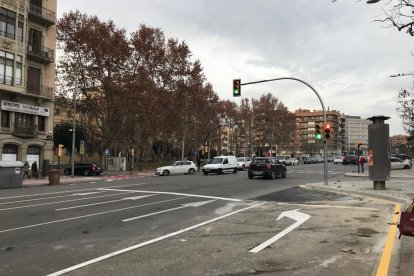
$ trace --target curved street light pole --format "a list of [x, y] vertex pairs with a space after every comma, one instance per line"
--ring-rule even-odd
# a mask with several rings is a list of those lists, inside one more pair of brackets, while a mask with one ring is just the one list
[[[326, 113], [324, 104], [322, 99], [318, 92], [308, 83], [300, 79], [291, 77], [280, 77], [282, 78], [278, 78], [272, 79], [259, 81], [246, 83], [241, 83], [241, 85], [247, 85], [260, 83], [273, 81], [284, 80], [292, 80], [300, 82], [306, 85], [307, 86], [315, 93], [319, 100], [321, 104], [323, 113], [323, 118], [324, 126], [326, 123]], [[327, 156], [327, 139], [325, 136], [324, 141], [324, 185], [328, 185], [328, 181]]]

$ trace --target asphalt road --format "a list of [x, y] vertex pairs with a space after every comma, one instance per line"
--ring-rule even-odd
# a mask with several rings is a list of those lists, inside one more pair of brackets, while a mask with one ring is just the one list
[[[0, 191], [0, 275], [59, 275], [66, 272], [70, 275], [245, 275], [253, 274], [275, 275], [332, 275], [333, 271], [339, 275], [368, 275], [374, 270], [381, 252], [393, 206], [383, 201], [315, 191], [300, 187], [300, 185], [323, 180], [323, 164], [288, 167], [288, 177], [272, 180], [256, 178], [249, 181], [246, 172], [221, 175], [185, 175], [162, 177], [124, 178], [97, 178], [95, 182], [72, 185], [52, 186]], [[329, 164], [330, 183], [342, 181], [343, 171], [355, 171], [356, 167]], [[275, 241], [268, 241], [279, 233]]]

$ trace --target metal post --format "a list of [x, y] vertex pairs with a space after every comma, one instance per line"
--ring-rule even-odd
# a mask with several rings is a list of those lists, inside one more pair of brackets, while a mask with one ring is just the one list
[[77, 89], [77, 81], [75, 78], [75, 84], [73, 100], [74, 100], [74, 116], [73, 121], [72, 140], [72, 144], [71, 163], [71, 176], [73, 179], [74, 175], [74, 170], [75, 146], [76, 128], [76, 107]]

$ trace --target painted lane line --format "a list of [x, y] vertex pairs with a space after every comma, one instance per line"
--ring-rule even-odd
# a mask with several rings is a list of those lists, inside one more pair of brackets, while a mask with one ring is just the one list
[[66, 200], [51, 202], [35, 204], [21, 206], [4, 208], [0, 209], [0, 211], [12, 210], [16, 209], [20, 209], [24, 208], [40, 206], [47, 205], [63, 203], [70, 202], [85, 200], [92, 199], [107, 197], [110, 197], [118, 195], [124, 195], [128, 193], [118, 193], [116, 194], [112, 194], [99, 196], [84, 198], [74, 199]]
[[75, 209], [80, 208], [93, 206], [98, 205], [106, 204], [110, 203], [123, 201], [130, 200], [135, 200], [148, 197], [151, 196], [153, 196], [153, 194], [151, 195], [145, 195], [133, 197], [129, 197], [116, 200], [101, 202], [88, 204], [75, 206], [63, 208], [55, 209], [55, 211], [60, 211], [64, 210]]
[[90, 195], [100, 193], [105, 191], [97, 191], [95, 192], [91, 192], [83, 193], [79, 193], [73, 194], [75, 197], [75, 195], [79, 196]]
[[310, 215], [303, 213], [302, 213], [298, 211], [300, 209], [295, 209], [297, 210], [292, 210], [281, 213], [281, 215], [275, 220], [277, 221], [284, 217], [288, 217], [294, 220], [296, 220], [296, 222], [282, 231], [277, 234], [268, 240], [257, 246], [249, 251], [249, 252], [253, 253], [257, 253], [269, 246], [299, 226], [311, 217]]
[[46, 276], [56, 276], [64, 274], [84, 267], [118, 255], [137, 249], [177, 235], [184, 233], [189, 231], [203, 226], [217, 221], [238, 213], [245, 211], [249, 209], [255, 208], [268, 203], [264, 202], [263, 203], [259, 203], [221, 216], [189, 227], [175, 232], [170, 233], [166, 235], [158, 237], [136, 245], [123, 249], [119, 250], [97, 258], [93, 259], [65, 269], [48, 275]]
[[155, 191], [135, 190], [124, 190], [112, 189], [104, 188], [100, 188], [97, 190], [112, 191], [128, 191], [138, 193], [142, 193], [161, 194], [174, 195], [192, 197], [205, 198], [219, 200], [232, 201], [239, 202], [244, 201], [241, 199], [237, 199], [221, 197], [209, 196], [204, 195], [188, 194], [184, 193], [168, 192]]
[[308, 204], [290, 203], [279, 202], [276, 204], [280, 205], [284, 205], [299, 206], [305, 207], [324, 208], [329, 208], [348, 209], [352, 209], [365, 210], [369, 210], [376, 211], [379, 209], [377, 208], [362, 207], [352, 206], [344, 206], [326, 205]]
[[195, 203], [182, 204], [182, 206], [177, 207], [161, 211], [148, 214], [130, 218], [122, 220], [123, 222], [127, 222], [143, 218], [153, 216], [159, 214], [168, 212], [184, 208], [191, 207], [200, 207], [200, 206], [216, 201], [214, 200], [209, 200], [211, 201], [193, 202]]
[[391, 224], [390, 229], [388, 233], [387, 239], [385, 243], [384, 249], [377, 271], [376, 276], [386, 276], [388, 275], [389, 265], [391, 260], [391, 256], [393, 248], [394, 239], [396, 238], [396, 233], [397, 225], [399, 220], [399, 216], [401, 209], [401, 205], [397, 203], [394, 206], [394, 214], [392, 219], [393, 223]]
[[[6, 199], [19, 198], [30, 197], [48, 195], [58, 194], [69, 193], [79, 192], [88, 191], [95, 191], [100, 188], [89, 188], [85, 189], [81, 189], [65, 191], [55, 192], [45, 193], [35, 194], [23, 195], [19, 196], [1, 197], [0, 200]], [[129, 184], [112, 186], [112, 187], [105, 186], [105, 188], [112, 188], [127, 187], [144, 185], [147, 183], [138, 183], [136, 184]]]
[[158, 204], [186, 198], [187, 197], [178, 197], [180, 198], [175, 198], [167, 200], [156, 202], [145, 204], [129, 207], [107, 211], [96, 213], [81, 216], [58, 220], [42, 223], [31, 225], [20, 227], [13, 228], [4, 230], [0, 230], [0, 233], [2, 233], [31, 228], [46, 225], [51, 224], [68, 221], [84, 218], [89, 217], [96, 216], [104, 214], [112, 213], [141, 207]]
[[[73, 194], [71, 195], [66, 195], [50, 197], [46, 197], [31, 199], [19, 200], [17, 201], [1, 202], [0, 205], [7, 204], [12, 204], [26, 202], [32, 201], [36, 201], [50, 199], [62, 198], [63, 197], [79, 196], [81, 194]], [[104, 192], [103, 190], [102, 192]], [[87, 194], [86, 192], [85, 194]]]

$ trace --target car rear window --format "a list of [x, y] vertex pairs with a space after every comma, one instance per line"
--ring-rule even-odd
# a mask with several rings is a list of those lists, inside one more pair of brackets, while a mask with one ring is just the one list
[[269, 160], [267, 159], [255, 159], [251, 162], [254, 164], [264, 164], [269, 163]]

